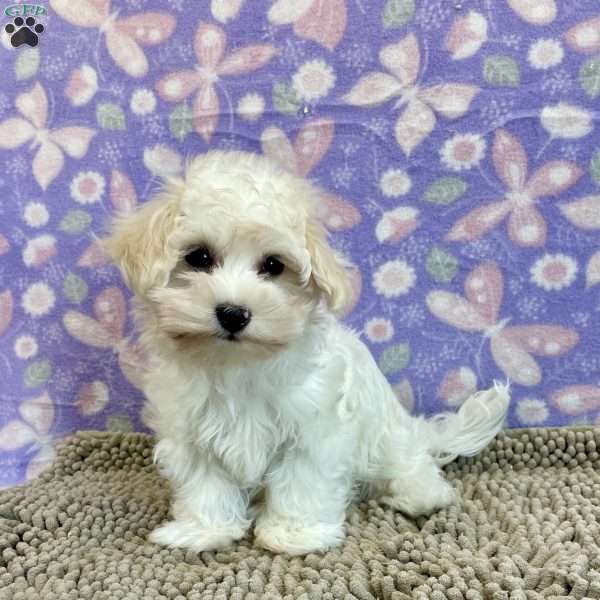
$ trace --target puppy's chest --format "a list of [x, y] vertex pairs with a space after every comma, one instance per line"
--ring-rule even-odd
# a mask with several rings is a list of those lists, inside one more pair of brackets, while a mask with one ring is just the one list
[[200, 426], [199, 436], [205, 446], [242, 488], [260, 485], [265, 474], [281, 449], [294, 435], [294, 424], [285, 418], [272, 405], [269, 398], [262, 397], [254, 386], [248, 385], [230, 389], [212, 389], [205, 414]]

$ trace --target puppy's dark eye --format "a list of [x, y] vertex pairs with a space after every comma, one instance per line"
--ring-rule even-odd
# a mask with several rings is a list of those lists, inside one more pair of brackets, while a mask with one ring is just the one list
[[197, 270], [209, 271], [214, 265], [214, 260], [209, 250], [205, 246], [194, 250], [185, 255], [185, 260], [188, 265]]
[[261, 274], [267, 274], [273, 276], [277, 276], [281, 274], [284, 270], [285, 266], [277, 257], [273, 256], [266, 257], [261, 266], [260, 271]]

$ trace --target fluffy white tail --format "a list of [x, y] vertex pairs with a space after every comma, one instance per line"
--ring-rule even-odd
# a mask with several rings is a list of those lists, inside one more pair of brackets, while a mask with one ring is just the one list
[[437, 416], [430, 420], [422, 423], [428, 427], [427, 435], [431, 442], [430, 451], [439, 465], [444, 465], [452, 461], [459, 456], [472, 456], [480, 452], [502, 429], [510, 400], [509, 385], [496, 382], [492, 388], [478, 392], [467, 399], [456, 413], [448, 413]]

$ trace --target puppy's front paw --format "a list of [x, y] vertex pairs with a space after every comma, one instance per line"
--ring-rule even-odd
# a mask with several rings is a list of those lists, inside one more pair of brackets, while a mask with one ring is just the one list
[[197, 552], [215, 550], [229, 546], [233, 542], [242, 538], [245, 533], [244, 527], [220, 527], [206, 528], [193, 521], [182, 521], [174, 520], [166, 523], [154, 530], [149, 537], [149, 541], [163, 546], [185, 548]]
[[258, 518], [255, 529], [255, 543], [260, 546], [276, 553], [286, 553], [290, 555], [302, 555], [311, 552], [324, 551], [341, 543], [344, 538], [344, 529], [343, 524], [316, 523], [311, 525], [307, 525], [299, 521], [271, 515], [263, 515]]

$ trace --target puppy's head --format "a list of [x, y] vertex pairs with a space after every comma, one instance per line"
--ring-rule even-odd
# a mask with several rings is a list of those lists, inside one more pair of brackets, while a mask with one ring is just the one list
[[317, 307], [326, 304], [334, 312], [340, 311], [350, 298], [348, 277], [327, 242], [325, 230], [313, 219], [313, 207], [319, 200], [319, 192], [309, 183], [285, 172], [263, 157], [239, 152], [212, 152], [196, 158], [188, 166], [185, 179], [167, 182], [160, 193], [136, 212], [116, 219], [111, 234], [105, 241], [107, 250], [121, 270], [125, 280], [145, 306], [144, 328], [179, 350], [219, 358], [264, 356], [283, 348], [302, 335]]

